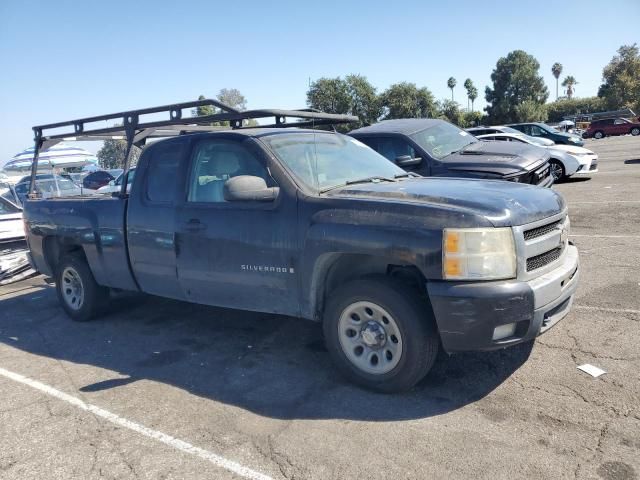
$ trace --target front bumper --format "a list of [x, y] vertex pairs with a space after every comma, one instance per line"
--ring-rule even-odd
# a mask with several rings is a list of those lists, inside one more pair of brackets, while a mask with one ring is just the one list
[[[552, 270], [529, 281], [512, 280], [492, 282], [427, 282], [427, 289], [440, 334], [444, 350], [448, 352], [491, 350], [506, 347], [531, 340], [550, 328], [567, 315], [570, 310], [579, 279], [579, 259], [576, 247], [569, 244], [563, 262]], [[493, 339], [495, 327], [515, 323], [515, 333], [511, 336], [497, 340]]]
[[588, 176], [598, 172], [598, 158], [597, 154], [592, 156], [586, 157], [586, 161], [582, 160], [579, 157], [578, 159], [581, 163], [578, 169], [572, 176]]

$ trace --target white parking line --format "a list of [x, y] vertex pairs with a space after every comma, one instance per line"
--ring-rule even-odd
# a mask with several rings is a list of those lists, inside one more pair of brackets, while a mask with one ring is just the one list
[[141, 434], [165, 444], [183, 452], [196, 456], [244, 478], [255, 480], [274, 480], [270, 477], [255, 471], [240, 464], [171, 436], [144, 426], [121, 417], [108, 411], [83, 401], [40, 382], [10, 371], [0, 367], [0, 375], [33, 388], [88, 412], [98, 416], [114, 424]]
[[599, 311], [609, 313], [627, 313], [640, 314], [640, 310], [628, 309], [621, 309], [613, 308], [599, 307], [589, 306], [575, 305], [574, 307], [575, 309], [595, 311]]
[[570, 201], [569, 203], [570, 205], [583, 204], [602, 204], [623, 203], [640, 203], [640, 200], [604, 200], [602, 201]]
[[573, 237], [579, 237], [600, 238], [640, 238], [640, 235], [609, 235], [589, 234], [571, 234], [568, 236]]

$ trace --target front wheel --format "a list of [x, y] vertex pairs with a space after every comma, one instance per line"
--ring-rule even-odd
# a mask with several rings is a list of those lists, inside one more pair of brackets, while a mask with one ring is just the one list
[[565, 175], [565, 171], [564, 167], [562, 163], [556, 160], [550, 160], [550, 166], [551, 174], [555, 182], [559, 182], [564, 179]]
[[604, 132], [600, 131], [596, 131], [594, 134], [594, 138], [597, 139], [602, 139], [604, 136]]
[[631, 129], [631, 135], [636, 136], [640, 135], [640, 128], [636, 127], [635, 127]]
[[60, 304], [72, 320], [79, 321], [86, 321], [92, 318], [104, 308], [109, 298], [109, 289], [100, 286], [96, 283], [92, 273], [85, 259], [81, 256], [70, 254], [61, 259], [56, 272], [56, 288]]
[[347, 283], [331, 294], [325, 311], [323, 326], [326, 344], [332, 358], [344, 375], [353, 382], [370, 389], [389, 393], [407, 390], [412, 387], [426, 375], [433, 365], [438, 351], [439, 339], [430, 310], [417, 291], [404, 283], [383, 276], [364, 278]]

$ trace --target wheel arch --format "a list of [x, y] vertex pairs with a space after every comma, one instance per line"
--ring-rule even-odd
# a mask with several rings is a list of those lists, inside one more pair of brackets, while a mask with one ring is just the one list
[[63, 257], [68, 254], [76, 254], [82, 256], [86, 261], [86, 255], [82, 246], [65, 237], [55, 236], [46, 236], [43, 241], [43, 251], [44, 259], [51, 273], [55, 276], [60, 262]]
[[426, 279], [424, 275], [416, 265], [394, 258], [369, 254], [349, 253], [326, 253], [318, 258], [314, 267], [309, 288], [309, 312], [312, 320], [321, 321], [328, 296], [341, 285], [352, 280], [366, 276], [379, 275], [394, 277], [426, 295]]

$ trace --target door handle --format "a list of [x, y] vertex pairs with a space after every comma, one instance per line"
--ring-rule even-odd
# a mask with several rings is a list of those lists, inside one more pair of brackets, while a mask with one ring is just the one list
[[205, 229], [206, 229], [206, 224], [202, 223], [201, 223], [199, 219], [190, 219], [186, 224], [186, 230], [195, 232], [197, 231], [201, 231]]

